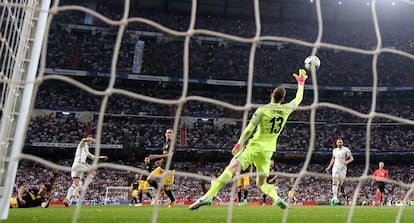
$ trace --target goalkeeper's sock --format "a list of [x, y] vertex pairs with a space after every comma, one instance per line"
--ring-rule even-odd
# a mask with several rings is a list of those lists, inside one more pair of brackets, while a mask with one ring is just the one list
[[238, 201], [241, 202], [242, 201], [241, 192], [242, 191], [238, 191]]
[[248, 190], [245, 190], [244, 193], [244, 199], [247, 199], [248, 195]]
[[264, 193], [273, 199], [273, 201], [277, 201], [275, 200], [279, 199], [279, 197], [275, 190], [274, 189], [271, 184], [265, 183], [260, 187], [260, 188], [263, 193]]
[[266, 194], [263, 194], [263, 203], [266, 203]]
[[158, 183], [154, 180], [148, 183], [150, 184], [150, 185], [156, 189], [158, 189]]
[[171, 190], [165, 190], [165, 194], [167, 194], [168, 198], [169, 196], [170, 202], [174, 202], [175, 200], [174, 196]]
[[205, 194], [203, 197], [207, 198], [211, 197], [211, 198], [215, 196], [220, 189], [230, 181], [233, 175], [234, 174], [230, 171], [225, 170], [210, 187], [210, 188]]
[[152, 198], [152, 197], [150, 193], [148, 192], [146, 192], [146, 194], [151, 200]]

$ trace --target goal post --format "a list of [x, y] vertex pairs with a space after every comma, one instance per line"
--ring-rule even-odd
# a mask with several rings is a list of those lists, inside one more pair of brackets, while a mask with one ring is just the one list
[[1, 50], [0, 55], [1, 61], [1, 74], [2, 98], [0, 106], [2, 110], [0, 134], [0, 220], [7, 219], [9, 210], [9, 202], [13, 190], [18, 164], [18, 157], [24, 145], [25, 136], [27, 125], [29, 119], [34, 89], [34, 83], [36, 76], [47, 22], [48, 12], [51, 2], [50, 0], [29, 0], [16, 2], [2, 1], [1, 5], [1, 16], [0, 21], [2, 35]]
[[[120, 186], [108, 186], [110, 187], [106, 187], [106, 189], [104, 201], [104, 205], [111, 204], [116, 204], [113, 202], [109, 202], [112, 201], [120, 202], [123, 201], [128, 201], [128, 197], [130, 189], [130, 187]], [[116, 195], [114, 199], [110, 199], [112, 198], [111, 191], [117, 191], [114, 193], [119, 193], [114, 195]]]

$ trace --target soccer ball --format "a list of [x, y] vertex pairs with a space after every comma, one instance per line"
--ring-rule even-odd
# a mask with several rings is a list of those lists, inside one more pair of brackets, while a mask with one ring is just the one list
[[320, 65], [320, 59], [316, 56], [309, 56], [305, 59], [304, 63], [305, 69], [309, 71], [311, 71], [312, 64], [313, 65], [315, 66], [315, 70], [319, 69]]

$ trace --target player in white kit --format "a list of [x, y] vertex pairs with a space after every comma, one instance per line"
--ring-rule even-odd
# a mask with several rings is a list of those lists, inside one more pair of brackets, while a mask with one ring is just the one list
[[[84, 172], [90, 171], [88, 176], [85, 182], [85, 189], [89, 185], [92, 180], [96, 175], [96, 170], [91, 170], [91, 166], [86, 162], [86, 158], [95, 159], [95, 156], [89, 152], [89, 146], [96, 141], [91, 135], [86, 136], [88, 137], [82, 139], [78, 145], [75, 153], [75, 157], [72, 166], [71, 176], [72, 180], [72, 184], [68, 191], [65, 199], [63, 203], [66, 207], [70, 207], [71, 202], [74, 198], [78, 197], [82, 186], [81, 180], [83, 176]], [[106, 156], [100, 156], [97, 158], [105, 160], [109, 157]]]
[[332, 189], [333, 197], [331, 201], [331, 206], [336, 206], [339, 202], [338, 198], [338, 194], [346, 176], [347, 170], [347, 165], [353, 161], [354, 159], [350, 150], [348, 147], [343, 146], [343, 141], [340, 137], [336, 141], [336, 148], [333, 150], [332, 157], [328, 166], [325, 170], [328, 172], [331, 168], [332, 166]]

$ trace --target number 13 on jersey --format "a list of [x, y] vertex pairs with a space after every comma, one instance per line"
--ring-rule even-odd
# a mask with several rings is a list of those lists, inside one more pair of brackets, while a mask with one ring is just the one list
[[283, 117], [279, 116], [275, 116], [277, 117], [273, 117], [269, 122], [271, 123], [271, 128], [269, 133], [273, 134], [277, 134], [281, 131], [283, 123], [284, 123], [284, 121]]

